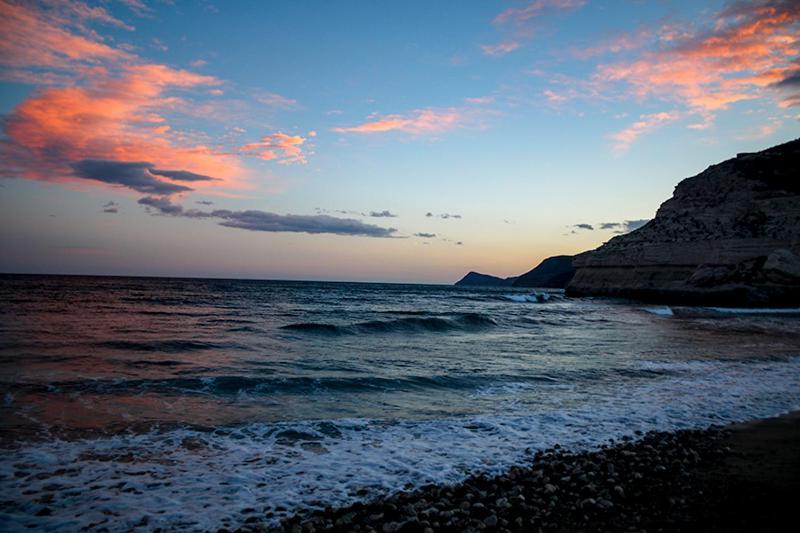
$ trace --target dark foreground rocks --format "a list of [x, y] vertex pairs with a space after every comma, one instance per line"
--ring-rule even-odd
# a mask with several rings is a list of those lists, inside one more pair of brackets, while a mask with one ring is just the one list
[[793, 503], [800, 491], [800, 416], [790, 416], [747, 425], [666, 433], [649, 433], [634, 440], [612, 442], [591, 453], [572, 453], [558, 449], [536, 453], [530, 466], [514, 468], [499, 477], [475, 476], [456, 486], [428, 486], [414, 492], [397, 494], [382, 500], [301, 516], [284, 521], [275, 531], [307, 532], [318, 531], [373, 531], [377, 532], [484, 531], [795, 531]]

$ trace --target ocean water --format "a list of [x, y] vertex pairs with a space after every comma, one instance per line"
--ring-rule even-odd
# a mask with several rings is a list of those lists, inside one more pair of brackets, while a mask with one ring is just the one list
[[195, 530], [236, 526], [252, 515], [277, 520], [295, 511], [351, 502], [435, 482], [456, 482], [476, 472], [497, 472], [527, 461], [535, 451], [555, 444], [584, 449], [633, 432], [705, 426], [774, 415], [800, 408], [800, 310], [755, 313], [745, 309], [665, 307], [602, 299], [570, 299], [553, 290], [545, 302], [524, 290], [376, 284], [0, 275], [0, 530], [89, 528]]

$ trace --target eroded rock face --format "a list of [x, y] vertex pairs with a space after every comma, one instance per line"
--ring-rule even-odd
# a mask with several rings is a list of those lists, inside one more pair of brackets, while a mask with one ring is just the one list
[[578, 271], [567, 289], [567, 294], [618, 296], [692, 304], [800, 306], [800, 162], [800, 139], [756, 153], [740, 154], [735, 158], [710, 167], [703, 172], [679, 183], [672, 197], [661, 205], [655, 218], [638, 230], [615, 238], [595, 250], [576, 256], [572, 263]]

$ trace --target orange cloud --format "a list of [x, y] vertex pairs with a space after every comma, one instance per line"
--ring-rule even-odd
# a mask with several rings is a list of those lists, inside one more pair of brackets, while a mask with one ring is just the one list
[[440, 133], [453, 129], [463, 122], [465, 118], [463, 113], [456, 109], [450, 108], [445, 110], [423, 109], [415, 111], [408, 116], [398, 115], [388, 115], [380, 119], [349, 127], [338, 127], [333, 130], [342, 133], [382, 133], [392, 131], [400, 131], [414, 135], [428, 135]]
[[670, 48], [647, 53], [637, 60], [599, 66], [597, 77], [600, 81], [628, 83], [635, 95], [641, 98], [652, 96], [669, 99], [678, 99], [697, 112], [709, 112], [724, 109], [734, 102], [760, 97], [762, 88], [780, 81], [791, 66], [792, 58], [797, 55], [799, 42], [800, 3], [786, 1], [764, 1], [738, 4], [722, 11], [716, 16], [713, 30], [691, 34], [660, 36], [661, 42], [670, 42]]
[[202, 175], [216, 178], [197, 184], [201, 187], [240, 187], [243, 169], [236, 157], [219, 153], [205, 143], [191, 142], [183, 133], [172, 130], [162, 114], [183, 101], [177, 92], [218, 85], [220, 81], [213, 77], [142, 61], [137, 56], [109, 47], [98, 36], [83, 26], [88, 21], [115, 23], [105, 11], [76, 2], [69, 3], [52, 0], [44, 3], [46, 9], [27, 4], [15, 4], [0, 0], [0, 61], [15, 72], [74, 72], [72, 79], [60, 86], [40, 88], [6, 115], [3, 127], [6, 138], [0, 141], [0, 175], [38, 180], [61, 181], [77, 180], [74, 163], [89, 160], [146, 163], [154, 168], [176, 169], [156, 178], [168, 182], [181, 175]]
[[137, 65], [129, 68], [122, 77], [98, 80], [86, 87], [64, 87], [39, 90], [32, 97], [18, 105], [7, 118], [4, 130], [9, 139], [0, 146], [3, 157], [3, 174], [39, 180], [62, 181], [71, 177], [70, 162], [88, 159], [100, 159], [124, 161], [147, 161], [159, 166], [184, 169], [222, 179], [224, 185], [235, 186], [241, 168], [233, 158], [217, 153], [205, 145], [182, 145], [171, 138], [169, 126], [162, 123], [164, 119], [157, 112], [158, 108], [172, 100], [164, 94], [169, 89], [214, 83], [215, 79], [159, 65]]
[[37, 10], [23, 4], [14, 4], [4, 0], [0, 0], [0, 65], [15, 67], [41, 67], [62, 70], [68, 70], [73, 62], [121, 61], [131, 59], [130, 54], [107, 45], [96, 38], [80, 35], [66, 29], [71, 27], [88, 33], [83, 24], [87, 20], [94, 19], [104, 23], [122, 24], [100, 8], [90, 8], [82, 4], [57, 3], [50, 11]]
[[678, 119], [679, 115], [673, 112], [660, 112], [658, 113], [641, 115], [639, 120], [635, 122], [625, 129], [611, 135], [611, 139], [615, 141], [614, 150], [619, 153], [625, 151], [630, 147], [632, 143], [642, 135], [661, 126], [666, 123]]
[[[259, 142], [249, 143], [244, 145], [239, 148], [240, 152], [265, 160], [276, 160], [281, 164], [290, 164], [295, 163], [306, 164], [306, 158], [302, 151], [302, 145], [306, 142], [306, 138], [299, 136], [292, 136], [279, 132], [263, 137]], [[309, 136], [315, 136], [316, 132], [310, 132]]]

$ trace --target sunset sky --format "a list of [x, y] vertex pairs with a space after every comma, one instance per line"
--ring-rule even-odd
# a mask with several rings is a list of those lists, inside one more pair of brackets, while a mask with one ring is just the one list
[[523, 273], [547, 256], [588, 250], [652, 217], [680, 180], [743, 151], [756, 151], [800, 136], [800, 1], [706, 2], [572, 0], [412, 2], [299, 1], [293, 2], [127, 0], [84, 3], [60, 0], [0, 2], [0, 152], [0, 272], [113, 274], [453, 283], [470, 269], [505, 276]]

